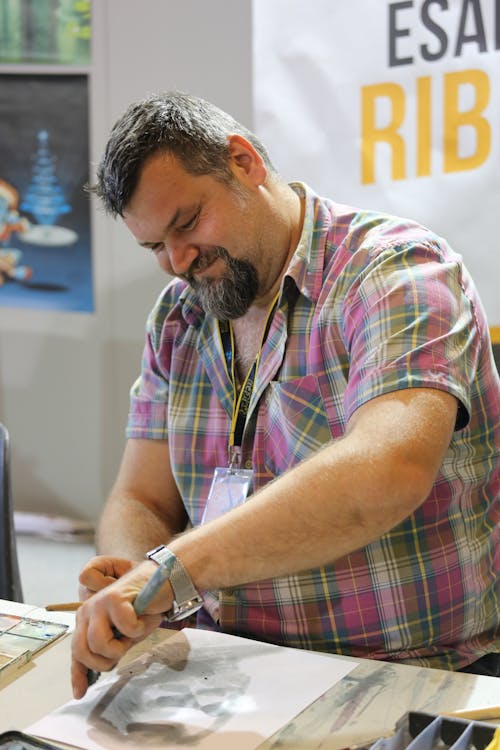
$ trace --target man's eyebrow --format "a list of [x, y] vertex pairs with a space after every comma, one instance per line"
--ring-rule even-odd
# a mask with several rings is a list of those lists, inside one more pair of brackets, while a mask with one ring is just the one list
[[[186, 206], [188, 207], [178, 208], [169, 222], [162, 231], [162, 236], [163, 236], [174, 227], [178, 222], [183, 214], [188, 214], [192, 209], [193, 211], [193, 206]], [[147, 248], [152, 245], [158, 244], [153, 241], [145, 241], [143, 242], [138, 242], [139, 246]]]
[[[162, 236], [163, 236], [174, 227], [177, 223], [181, 215], [185, 209], [178, 208], [174, 214], [174, 215], [170, 221], [165, 227], [162, 231]], [[145, 241], [143, 242], [138, 242], [139, 246], [147, 248], [152, 245], [158, 244], [154, 241]]]

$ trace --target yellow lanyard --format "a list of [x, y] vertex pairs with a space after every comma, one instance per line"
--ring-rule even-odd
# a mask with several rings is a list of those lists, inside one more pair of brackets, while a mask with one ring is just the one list
[[[259, 350], [255, 359], [246, 377], [239, 393], [233, 404], [233, 413], [228, 447], [229, 463], [231, 468], [239, 462], [242, 440], [257, 371], [263, 346], [268, 335], [272, 320], [278, 301], [280, 292], [278, 292], [269, 308]], [[228, 375], [233, 385], [234, 392], [236, 393], [234, 333], [230, 323], [219, 322], [219, 328], [226, 361]]]

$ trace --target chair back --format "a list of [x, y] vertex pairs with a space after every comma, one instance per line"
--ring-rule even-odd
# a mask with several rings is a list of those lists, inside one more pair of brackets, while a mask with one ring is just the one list
[[9, 434], [5, 426], [0, 422], [0, 598], [19, 602], [23, 601], [20, 575], [18, 561], [16, 539], [14, 527], [14, 518], [12, 498], [10, 463], [10, 445]]

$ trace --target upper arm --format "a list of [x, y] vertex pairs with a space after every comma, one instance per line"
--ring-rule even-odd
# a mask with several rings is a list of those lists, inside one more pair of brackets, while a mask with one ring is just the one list
[[355, 411], [347, 426], [347, 438], [363, 449], [368, 460], [384, 462], [389, 480], [395, 487], [403, 489], [403, 494], [407, 494], [409, 503], [417, 505], [429, 494], [452, 438], [457, 414], [458, 402], [455, 396], [445, 391], [427, 388], [414, 388], [391, 392], [368, 401]]
[[167, 440], [129, 439], [126, 444], [121, 464], [111, 495], [110, 499], [125, 498], [131, 499], [142, 504], [157, 516], [176, 534], [186, 527], [187, 515], [175, 482], [171, 468], [168, 444]]

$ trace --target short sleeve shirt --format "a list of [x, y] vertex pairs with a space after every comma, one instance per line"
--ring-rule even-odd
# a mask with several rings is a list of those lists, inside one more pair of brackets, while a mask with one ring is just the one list
[[[446, 668], [462, 666], [500, 647], [499, 571], [500, 567], [500, 383], [492, 355], [485, 314], [473, 283], [461, 259], [442, 238], [415, 222], [347, 206], [319, 197], [308, 186], [298, 183], [291, 185], [306, 201], [302, 235], [282, 282], [280, 295], [261, 354], [242, 442], [242, 463], [254, 470], [254, 492], [344, 434], [350, 417], [361, 405], [378, 396], [407, 388], [436, 388], [454, 395], [459, 405], [454, 436], [428, 498], [411, 516], [374, 542], [328, 566], [218, 592], [217, 618], [224, 631], [290, 646]], [[168, 284], [149, 317], [141, 374], [132, 390], [127, 437], [168, 440], [173, 474], [192, 525], [200, 524], [215, 467], [226, 466], [235, 392], [227, 370], [218, 322], [204, 313], [194, 291], [178, 279]]]

